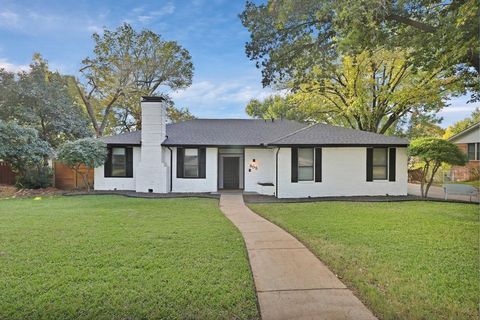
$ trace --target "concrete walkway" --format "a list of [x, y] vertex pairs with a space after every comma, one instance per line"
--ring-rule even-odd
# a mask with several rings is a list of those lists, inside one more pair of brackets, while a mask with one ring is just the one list
[[279, 227], [254, 213], [244, 204], [242, 194], [221, 194], [220, 208], [224, 213], [237, 227], [241, 232], [245, 240], [258, 297], [262, 319], [354, 319], [358, 320], [367, 319], [376, 319], [373, 315], [333, 273], [300, 242], [288, 233]]

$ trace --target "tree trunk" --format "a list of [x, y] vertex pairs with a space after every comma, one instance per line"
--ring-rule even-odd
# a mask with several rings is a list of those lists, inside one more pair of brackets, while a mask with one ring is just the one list
[[427, 179], [428, 172], [430, 164], [429, 162], [426, 162], [424, 168], [422, 169], [421, 182], [420, 180], [421, 188], [421, 196], [422, 198], [426, 198], [425, 190], [424, 186]]
[[431, 176], [427, 184], [425, 192], [425, 199], [428, 195], [428, 192], [433, 182], [434, 178], [435, 175], [439, 168], [440, 168], [441, 164], [442, 163], [436, 162], [433, 167]]
[[98, 137], [102, 136], [100, 135], [99, 126], [95, 115], [95, 111], [88, 97], [86, 97], [82, 89], [77, 81], [75, 81], [75, 84], [78, 92], [84, 104], [87, 111], [87, 113], [90, 119], [95, 132], [97, 137]]
[[79, 173], [81, 176], [85, 186], [87, 187], [87, 192], [90, 192], [90, 186], [88, 182], [88, 169], [86, 174], [83, 174], [79, 172]]

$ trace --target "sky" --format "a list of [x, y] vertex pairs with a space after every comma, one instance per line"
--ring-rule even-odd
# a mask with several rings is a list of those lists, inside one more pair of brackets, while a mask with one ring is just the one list
[[[41, 0], [0, 0], [0, 67], [15, 71], [27, 68], [34, 52], [39, 52], [49, 63], [51, 68], [65, 74], [77, 75], [82, 60], [91, 54], [93, 47], [92, 32], [101, 32], [103, 28], [114, 29], [124, 22], [130, 23], [137, 31], [146, 28], [160, 34], [166, 40], [175, 40], [190, 52], [195, 69], [192, 84], [189, 88], [170, 93], [177, 107], [188, 107], [193, 114], [201, 118], [248, 118], [244, 110], [249, 100], [253, 98], [262, 99], [272, 94], [272, 90], [261, 86], [261, 71], [255, 67], [255, 63], [247, 58], [245, 52], [245, 44], [249, 39], [249, 33], [242, 25], [238, 16], [244, 8], [245, 0], [194, 0], [186, 1], [157, 0], [139, 1], [113, 0], [104, 1], [84, 0]], [[468, 97], [461, 97], [449, 101], [450, 105], [438, 114], [444, 118], [441, 126], [445, 127], [468, 116], [479, 104], [467, 104]]]

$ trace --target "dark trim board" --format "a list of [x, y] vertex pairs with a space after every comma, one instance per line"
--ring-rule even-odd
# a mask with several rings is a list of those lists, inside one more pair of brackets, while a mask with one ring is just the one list
[[107, 147], [141, 147], [141, 144], [132, 144], [116, 143], [107, 143]]
[[343, 147], [373, 147], [377, 148], [385, 147], [383, 148], [404, 147], [408, 147], [408, 144], [295, 144], [283, 145], [279, 144], [257, 145], [225, 145], [195, 144], [184, 145], [174, 144], [162, 144], [162, 146], [169, 147], [197, 148], [201, 147], [222, 148], [260, 148], [262, 149], [267, 148], [288, 147], [311, 148], [319, 147], [323, 148], [334, 147], [334, 148]]
[[294, 147], [303, 148], [316, 148], [314, 147], [322, 148], [335, 147], [333, 148], [346, 147], [359, 147], [363, 148], [367, 147], [378, 148], [383, 148], [404, 147], [408, 147], [408, 145], [406, 144], [302, 144], [280, 145], [276, 145], [272, 144], [267, 146], [272, 147], [284, 147], [290, 148]]
[[212, 148], [266, 148], [270, 146], [264, 145], [225, 145], [205, 144], [162, 144], [162, 146], [167, 147], [171, 147], [192, 148], [207, 147]]

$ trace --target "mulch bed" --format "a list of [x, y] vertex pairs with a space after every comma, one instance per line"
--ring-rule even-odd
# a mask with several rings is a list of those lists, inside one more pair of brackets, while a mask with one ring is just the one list
[[63, 194], [66, 196], [71, 196], [94, 195], [119, 195], [128, 197], [141, 198], [150, 198], [154, 199], [159, 198], [188, 198], [192, 197], [203, 198], [219, 199], [221, 194], [203, 193], [167, 193], [163, 194], [155, 193], [146, 193], [131, 191], [102, 191], [96, 190], [91, 192], [83, 191], [77, 191], [67, 192]]
[[18, 189], [14, 186], [10, 185], [0, 185], [0, 198], [17, 198], [40, 197], [44, 197], [49, 196], [60, 195], [64, 193], [64, 191], [52, 187], [40, 189]]

